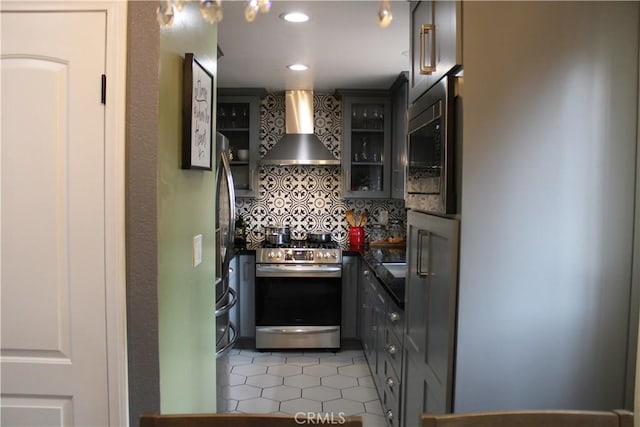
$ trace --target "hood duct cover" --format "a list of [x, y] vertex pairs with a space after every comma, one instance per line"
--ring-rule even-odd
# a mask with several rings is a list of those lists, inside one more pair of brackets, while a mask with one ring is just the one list
[[314, 133], [313, 102], [313, 92], [306, 90], [285, 91], [285, 117], [286, 133], [265, 155], [259, 162], [264, 165], [339, 165], [340, 161], [327, 149]]

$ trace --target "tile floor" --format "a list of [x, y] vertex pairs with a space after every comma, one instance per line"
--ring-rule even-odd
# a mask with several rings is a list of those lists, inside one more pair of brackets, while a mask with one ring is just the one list
[[228, 401], [228, 411], [246, 413], [277, 413], [294, 415], [299, 412], [319, 413], [323, 416], [333, 413], [336, 418], [341, 411], [345, 415], [360, 415], [363, 419], [365, 427], [382, 427], [386, 426], [380, 401], [362, 350], [347, 350], [339, 352], [262, 352], [251, 350], [232, 350], [230, 356], [230, 381], [225, 397]]

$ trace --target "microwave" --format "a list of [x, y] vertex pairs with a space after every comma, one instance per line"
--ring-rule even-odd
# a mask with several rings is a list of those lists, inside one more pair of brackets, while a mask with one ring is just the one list
[[456, 200], [454, 176], [455, 159], [454, 120], [454, 94], [455, 76], [446, 75], [413, 103], [408, 110], [407, 161], [406, 172], [405, 205], [409, 209], [438, 214], [456, 214]]

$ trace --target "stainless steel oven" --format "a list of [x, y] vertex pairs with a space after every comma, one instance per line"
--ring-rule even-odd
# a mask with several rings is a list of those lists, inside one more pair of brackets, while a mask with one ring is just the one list
[[405, 204], [407, 208], [432, 213], [445, 214], [456, 213], [456, 200], [454, 176], [455, 155], [454, 122], [454, 92], [455, 76], [446, 75], [411, 105], [408, 111], [408, 132], [406, 185]]
[[255, 316], [256, 322], [256, 349], [330, 348], [335, 349], [340, 348], [341, 293], [342, 261], [341, 249], [333, 247], [294, 247], [298, 244], [293, 240], [290, 247], [268, 248], [259, 248], [256, 252]]

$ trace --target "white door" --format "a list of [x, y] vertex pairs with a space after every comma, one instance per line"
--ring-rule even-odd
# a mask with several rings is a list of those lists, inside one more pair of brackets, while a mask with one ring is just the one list
[[101, 102], [101, 76], [105, 73], [106, 15], [104, 11], [29, 13], [5, 11], [1, 14], [1, 97], [0, 184], [1, 357], [2, 426], [47, 426], [109, 426], [109, 402], [107, 350], [107, 276], [105, 257], [105, 107]]

